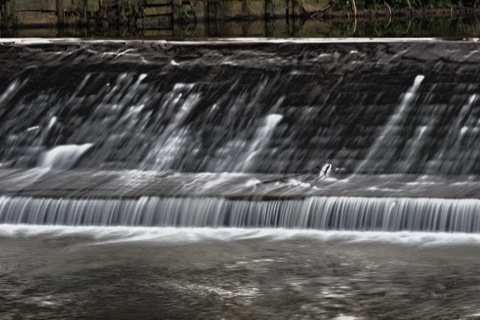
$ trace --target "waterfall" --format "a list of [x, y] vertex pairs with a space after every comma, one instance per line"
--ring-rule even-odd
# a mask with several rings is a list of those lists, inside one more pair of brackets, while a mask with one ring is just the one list
[[480, 232], [480, 200], [429, 199], [425, 198], [369, 198], [347, 197], [311, 197], [301, 200], [246, 201], [217, 198], [171, 198], [143, 197], [139, 199], [112, 200], [92, 199], [64, 199], [20, 198], [0, 197], [0, 223], [12, 224], [110, 226], [213, 227], [254, 228], [294, 228], [324, 230], [379, 231], [474, 232]]
[[[22, 54], [22, 64], [14, 64], [11, 50], [0, 51], [0, 224], [31, 225], [268, 228], [369, 231], [479, 232], [480, 142], [480, 55], [470, 54], [479, 47], [475, 42], [407, 41], [370, 42], [364, 39], [330, 43], [326, 41], [288, 42], [245, 42], [183, 43], [70, 41], [13, 43], [16, 54]], [[331, 171], [325, 175], [314, 171], [327, 163]]]
[[[422, 43], [340, 43], [302, 44], [301, 56], [297, 44], [265, 44], [253, 50], [248, 43], [223, 48], [223, 44], [176, 44], [172, 52], [153, 52], [137, 43], [129, 43], [142, 61], [123, 55], [106, 55], [101, 52], [124, 52], [118, 43], [85, 43], [81, 45], [73, 42], [67, 44], [58, 43], [56, 54], [38, 47], [38, 54], [31, 53], [30, 44], [16, 44], [30, 64], [7, 69], [8, 53], [0, 51], [0, 64], [6, 68], [0, 79], [0, 163], [2, 168], [27, 169], [35, 167], [45, 152], [61, 146], [93, 144], [88, 157], [81, 157], [69, 169], [163, 171], [188, 172], [299, 173], [326, 161], [333, 164], [334, 173], [459, 175], [480, 174], [480, 152], [469, 147], [480, 137], [477, 107], [480, 101], [477, 97], [480, 79], [476, 67], [476, 55], [464, 55], [472, 51], [468, 42], [447, 48], [452, 56], [466, 56], [465, 61], [450, 59], [432, 60], [448, 44], [439, 42], [431, 47]], [[409, 58], [421, 53], [421, 61]], [[171, 64], [172, 59], [182, 62], [176, 67]], [[288, 51], [278, 51], [280, 45]]]
[[246, 171], [253, 166], [255, 158], [260, 151], [266, 146], [273, 133], [275, 127], [281, 120], [283, 116], [276, 114], [272, 114], [267, 116], [262, 127], [258, 129], [251, 143], [248, 147], [244, 155], [240, 157], [237, 161], [238, 163], [234, 170], [235, 171]]
[[[457, 116], [450, 126], [444, 140], [436, 151], [433, 157], [427, 164], [427, 172], [430, 173], [438, 171], [451, 171], [457, 168], [461, 168], [462, 173], [467, 173], [477, 164], [473, 161], [463, 161], [460, 159], [471, 158], [471, 153], [478, 154], [478, 150], [466, 148], [462, 146], [474, 144], [480, 133], [480, 122], [477, 116], [472, 109], [472, 107], [477, 99], [477, 95], [471, 95], [466, 104], [462, 106]], [[450, 161], [441, 161], [446, 158]]]
[[[358, 173], [364, 171], [367, 164], [369, 164], [372, 168], [367, 170], [375, 172], [375, 171], [378, 166], [390, 162], [394, 155], [396, 148], [392, 148], [392, 144], [397, 144], [399, 140], [396, 136], [397, 134], [398, 127], [402, 125], [407, 115], [412, 102], [415, 98], [417, 91], [426, 76], [422, 75], [419, 75], [415, 77], [414, 82], [405, 94], [399, 106], [390, 118], [380, 134], [379, 134], [364, 160], [355, 171]], [[371, 160], [374, 156], [376, 163]]]

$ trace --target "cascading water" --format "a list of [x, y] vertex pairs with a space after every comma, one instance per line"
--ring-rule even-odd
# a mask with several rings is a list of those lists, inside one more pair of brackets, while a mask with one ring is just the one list
[[63, 169], [68, 169], [74, 166], [76, 162], [93, 144], [84, 144], [82, 145], [72, 145], [58, 146], [44, 153], [40, 158], [38, 166], [43, 168], [60, 170]]
[[[127, 44], [86, 42], [21, 43], [13, 42], [1, 45], [0, 55], [4, 71], [0, 76], [0, 161], [1, 223], [34, 224], [231, 227], [263, 228], [267, 227], [357, 230], [479, 232], [477, 217], [479, 191], [480, 152], [476, 145], [480, 138], [480, 102], [477, 98], [480, 64], [475, 43], [459, 42], [452, 50], [449, 42], [424, 43], [420, 42], [272, 43], [181, 43], [131, 42]], [[320, 168], [324, 161], [332, 164], [332, 172], [327, 177], [309, 169]], [[12, 57], [13, 52], [26, 62], [13, 68], [4, 62]]]
[[399, 231], [480, 232], [480, 200], [417, 199], [401, 198], [349, 198], [327, 197], [311, 198], [303, 200], [273, 201], [244, 201], [213, 198], [141, 198], [137, 200], [78, 200], [15, 198], [2, 197], [0, 201], [0, 223], [17, 224], [92, 226], [141, 226], [186, 227], [281, 228], [293, 228], [325, 230], [376, 231]]
[[[392, 162], [392, 158], [395, 157], [396, 148], [392, 147], [392, 143], [401, 143], [402, 141], [394, 136], [395, 132], [404, 125], [405, 120], [410, 110], [408, 108], [411, 104], [421, 84], [425, 77], [420, 75], [415, 78], [414, 83], [405, 94], [398, 108], [387, 122], [368, 153], [364, 161], [357, 167], [357, 172], [361, 172], [364, 171], [366, 166], [372, 167], [374, 171], [377, 167], [381, 166], [385, 167], [387, 164]], [[378, 154], [382, 154], [380, 158], [376, 158]]]
[[390, 40], [267, 41], [173, 42], [154, 41], [0, 40], [0, 319], [351, 319], [477, 319], [480, 276], [477, 268], [480, 251], [480, 98], [480, 57], [476, 41]]
[[[12, 47], [23, 52], [26, 64], [12, 69], [5, 65], [0, 88], [1, 101], [0, 134], [3, 146], [0, 152], [0, 163], [7, 168], [34, 168], [41, 153], [60, 145], [93, 144], [88, 157], [83, 158], [74, 166], [79, 169], [106, 170], [173, 170], [179, 172], [233, 172], [270, 173], [301, 172], [325, 160], [334, 161], [334, 167], [344, 173], [379, 174], [477, 175], [480, 171], [479, 151], [469, 146], [479, 137], [478, 108], [477, 94], [476, 55], [468, 54], [475, 48], [466, 42], [447, 57], [429, 58], [423, 54], [441, 51], [448, 45], [439, 42], [433, 49], [424, 44], [351, 44], [321, 44], [287, 45], [282, 53], [273, 53], [277, 45], [259, 45], [254, 55], [247, 44], [244, 49], [186, 45], [175, 45], [175, 51], [132, 44], [133, 50], [123, 54], [118, 44], [112, 43], [97, 51], [99, 44], [57, 45], [58, 53], [39, 48], [39, 54], [27, 53], [34, 45], [3, 46], [3, 55], [7, 60]], [[420, 138], [424, 152], [419, 153], [412, 149]], [[119, 54], [104, 55], [108, 47], [118, 48]], [[455, 55], [467, 56], [461, 64], [456, 61]], [[173, 58], [180, 63], [176, 66], [169, 63]], [[241, 159], [231, 154], [242, 152]], [[455, 137], [456, 132], [463, 133], [459, 139]]]

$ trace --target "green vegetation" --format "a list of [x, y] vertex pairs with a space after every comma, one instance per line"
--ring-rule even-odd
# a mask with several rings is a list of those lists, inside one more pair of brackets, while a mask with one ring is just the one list
[[[373, 19], [358, 21], [354, 30], [351, 21], [344, 20], [324, 21], [329, 27], [320, 35], [326, 37], [436, 37], [450, 39], [460, 39], [466, 37], [474, 37], [480, 33], [480, 23], [473, 17], [442, 18], [430, 17], [432, 18], [394, 19], [390, 21], [387, 19]], [[304, 37], [319, 36], [315, 33], [309, 33], [316, 31], [315, 29], [299, 30], [296, 35]]]
[[415, 9], [433, 9], [456, 8], [476, 8], [480, 6], [480, 0], [440, 0], [438, 1], [430, 0], [361, 0], [331, 0], [330, 3], [333, 10], [350, 10], [355, 7], [358, 9], [385, 9], [389, 7], [393, 9], [402, 9], [406, 8]]
[[119, 2], [120, 6], [120, 9], [122, 17], [127, 20], [136, 19], [142, 16], [145, 4], [143, 0], [124, 0]]

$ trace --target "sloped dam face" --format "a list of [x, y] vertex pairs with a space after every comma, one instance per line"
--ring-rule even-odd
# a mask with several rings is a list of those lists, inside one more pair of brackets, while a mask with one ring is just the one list
[[303, 172], [324, 160], [332, 163], [336, 174], [405, 174], [441, 176], [476, 175], [480, 173], [480, 152], [474, 145], [479, 136], [477, 43], [425, 42], [374, 43], [229, 43], [206, 44], [160, 43], [128, 43], [64, 42], [45, 44], [3, 44], [1, 52], [2, 73], [0, 85], [1, 139], [0, 162], [5, 169], [27, 169], [37, 167], [56, 169], [119, 171], [131, 170], [188, 172], [289, 173]]
[[[7, 223], [114, 225], [150, 225], [183, 226], [184, 216], [191, 215], [190, 201], [199, 212], [184, 226], [281, 227], [360, 230], [411, 230], [476, 232], [480, 227], [476, 214], [479, 209], [480, 139], [480, 101], [477, 97], [480, 80], [478, 46], [476, 42], [419, 41], [373, 41], [277, 42], [233, 41], [194, 43], [57, 41], [12, 42], [1, 45], [0, 106], [0, 193], [0, 221]], [[333, 167], [326, 175], [321, 170], [325, 161]]]
[[[478, 317], [475, 300], [480, 279], [474, 268], [480, 237], [480, 57], [477, 41], [405, 40], [214, 41], [204, 42], [41, 40], [3, 40], [0, 49], [0, 248], [6, 252], [0, 259], [0, 279], [11, 293], [0, 293], [0, 313], [13, 317], [19, 309], [32, 317], [135, 318], [220, 318], [226, 315], [238, 318], [388, 319], [425, 319], [440, 314], [465, 319]], [[125, 304], [124, 297], [145, 295], [145, 299]], [[135, 291], [118, 283], [119, 279], [134, 281]], [[454, 275], [437, 268], [443, 263], [454, 269]], [[66, 248], [67, 262], [57, 253], [58, 246]], [[387, 306], [394, 302], [401, 304], [397, 313]], [[158, 251], [144, 243], [162, 243]], [[428, 245], [423, 253], [412, 247]], [[431, 299], [448, 299], [450, 305]], [[405, 275], [413, 277], [405, 286]], [[72, 301], [83, 301], [82, 308]], [[109, 313], [102, 302], [110, 304]], [[464, 274], [468, 281], [455, 275]]]

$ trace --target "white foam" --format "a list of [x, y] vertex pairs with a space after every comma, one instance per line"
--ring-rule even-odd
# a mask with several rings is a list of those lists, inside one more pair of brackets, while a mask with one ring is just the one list
[[362, 318], [358, 318], [353, 316], [349, 316], [341, 314], [338, 315], [338, 316], [332, 319], [333, 320], [358, 320]]
[[336, 38], [278, 38], [274, 39], [270, 38], [255, 38], [233, 38], [211, 39], [200, 41], [176, 41], [156, 40], [152, 41], [138, 40], [119, 40], [109, 39], [87, 40], [76, 38], [0, 38], [0, 42], [4, 43], [29, 44], [44, 44], [67, 43], [75, 42], [88, 43], [100, 43], [104, 44], [113, 43], [150, 43], [182, 45], [198, 45], [213, 44], [236, 43], [317, 43], [383, 43], [406, 42], [418, 43], [419, 42], [478, 42], [480, 38], [464, 38], [460, 40], [446, 40], [439, 38], [430, 38], [426, 37], [420, 38]]
[[36, 131], [40, 129], [40, 127], [38, 126], [35, 126], [27, 128], [27, 132], [34, 131]]
[[39, 159], [38, 166], [42, 168], [62, 170], [63, 169], [67, 169], [74, 165], [81, 155], [87, 151], [93, 144], [89, 143], [81, 145], [64, 145], [58, 146], [44, 153]]
[[262, 182], [258, 179], [254, 178], [250, 179], [245, 183], [246, 188], [247, 187], [254, 187], [258, 185], [258, 184]]
[[311, 185], [308, 183], [303, 182], [292, 178], [288, 180], [288, 185], [299, 187], [306, 188], [311, 188]]
[[57, 122], [57, 117], [52, 117], [50, 120], [47, 128], [50, 129], [54, 126], [53, 125]]
[[480, 312], [473, 314], [467, 316], [467, 318], [472, 317], [480, 317]]
[[322, 242], [357, 243], [383, 243], [412, 246], [476, 245], [480, 245], [480, 234], [454, 233], [404, 232], [366, 232], [334, 231], [323, 231], [299, 229], [257, 229], [235, 228], [194, 228], [152, 227], [99, 227], [95, 226], [87, 227], [44, 225], [22, 225], [0, 224], [0, 237], [9, 238], [19, 238], [42, 237], [48, 238], [77, 237], [85, 237], [95, 240], [95, 244], [102, 244], [132, 242], [148, 242], [161, 244], [206, 242], [211, 241], [231, 241], [251, 239], [263, 239], [269, 241], [283, 241], [293, 239], [302, 239]]

